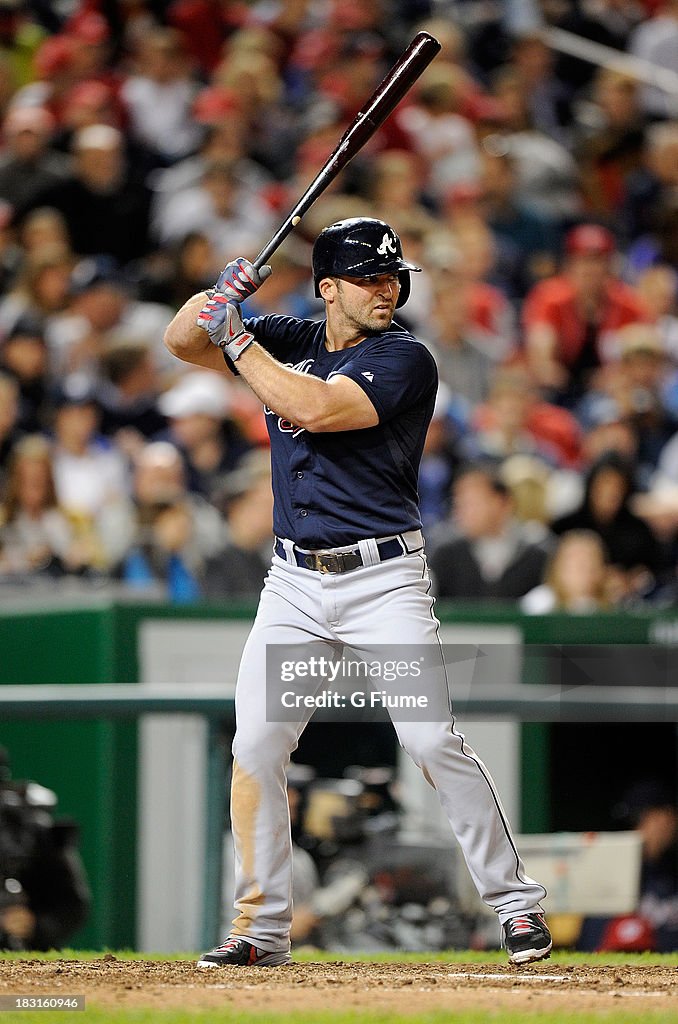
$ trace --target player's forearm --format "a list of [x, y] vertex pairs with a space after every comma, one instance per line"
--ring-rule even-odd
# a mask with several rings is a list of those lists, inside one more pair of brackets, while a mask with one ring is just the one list
[[237, 365], [239, 372], [260, 400], [277, 415], [312, 432], [327, 429], [326, 420], [334, 405], [335, 396], [328, 382], [309, 374], [305, 374], [281, 364], [259, 345], [255, 343], [250, 345], [238, 360]]
[[189, 299], [177, 313], [167, 328], [164, 335], [164, 344], [173, 355], [184, 361], [222, 372], [226, 372], [222, 351], [213, 345], [206, 331], [196, 325], [196, 319], [207, 298], [206, 293], [202, 292]]

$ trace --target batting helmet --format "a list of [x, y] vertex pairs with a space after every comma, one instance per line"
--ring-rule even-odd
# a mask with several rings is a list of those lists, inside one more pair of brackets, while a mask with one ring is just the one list
[[403, 259], [401, 242], [396, 232], [385, 222], [374, 218], [358, 217], [336, 222], [323, 230], [316, 239], [313, 249], [312, 262], [316, 296], [320, 296], [319, 283], [323, 277], [374, 277], [398, 271], [401, 287], [397, 307], [404, 305], [410, 295], [410, 271], [418, 271], [422, 269]]

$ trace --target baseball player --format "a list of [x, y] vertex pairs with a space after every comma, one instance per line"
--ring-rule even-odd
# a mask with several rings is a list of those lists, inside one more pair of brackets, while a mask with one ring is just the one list
[[[177, 357], [208, 368], [238, 372], [265, 405], [271, 445], [275, 537], [273, 558], [238, 673], [231, 812], [236, 862], [235, 920], [225, 943], [202, 956], [197, 966], [244, 965], [278, 966], [290, 962], [292, 860], [285, 768], [312, 711], [300, 709], [298, 722], [266, 720], [266, 648], [268, 644], [344, 643], [358, 650], [386, 649], [398, 644], [434, 645], [440, 652], [441, 675], [444, 669], [418, 510], [417, 474], [437, 389], [437, 370], [429, 350], [392, 319], [410, 293], [410, 273], [419, 269], [403, 259], [400, 238], [385, 222], [368, 217], [337, 222], [319, 233], [311, 255], [316, 294], [325, 301], [325, 320], [314, 321], [274, 315], [242, 320], [239, 306], [272, 272], [241, 258], [225, 266], [214, 289], [190, 298], [168, 327], [164, 343]], [[546, 890], [526, 875], [493, 782], [486, 768], [458, 731], [451, 711], [445, 721], [394, 721], [399, 740], [437, 792], [481, 897], [498, 915], [510, 961], [520, 964], [548, 957], [552, 943], [540, 905]]]

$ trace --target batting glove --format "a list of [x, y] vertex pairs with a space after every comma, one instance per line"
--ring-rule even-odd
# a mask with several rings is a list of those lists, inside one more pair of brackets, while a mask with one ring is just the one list
[[270, 275], [272, 271], [270, 266], [266, 265], [257, 270], [251, 262], [244, 258], [239, 258], [227, 264], [220, 274], [214, 289], [214, 293], [221, 292], [232, 302], [242, 302], [255, 292]]
[[238, 304], [229, 301], [228, 296], [221, 292], [217, 292], [205, 303], [196, 320], [196, 325], [207, 332], [213, 344], [222, 349], [233, 361], [237, 360], [245, 349], [255, 340], [253, 335], [245, 329], [241, 317]]

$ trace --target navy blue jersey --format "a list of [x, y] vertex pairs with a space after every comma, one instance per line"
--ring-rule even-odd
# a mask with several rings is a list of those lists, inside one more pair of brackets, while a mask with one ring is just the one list
[[330, 352], [325, 345], [326, 323], [274, 315], [245, 319], [244, 323], [259, 343], [281, 363], [326, 380], [337, 373], [350, 378], [364, 389], [380, 418], [375, 427], [348, 431], [311, 433], [265, 409], [271, 446], [275, 534], [308, 549], [344, 546], [361, 539], [388, 536], [421, 527], [417, 489], [418, 470], [428, 426], [432, 416], [437, 387], [437, 371], [433, 357], [425, 346], [396, 324], [350, 348]]

